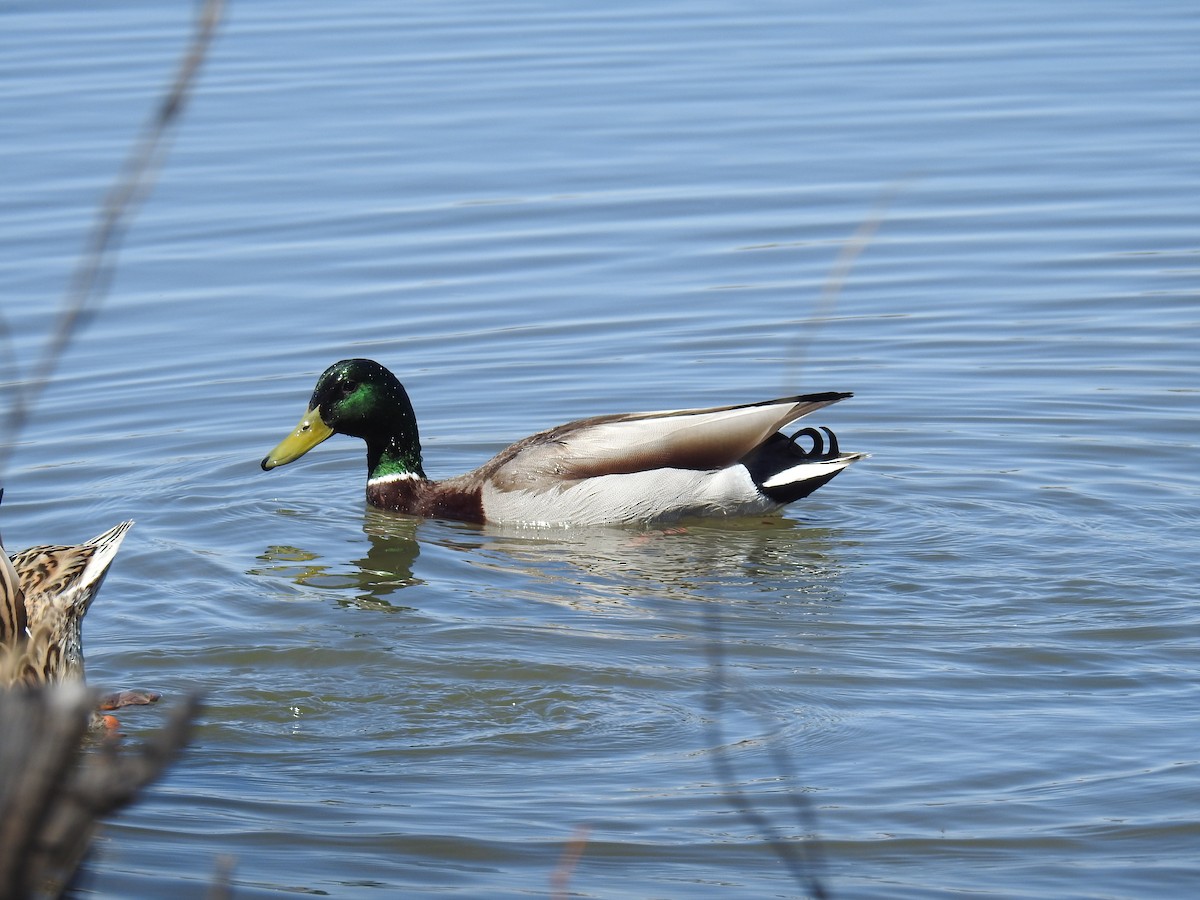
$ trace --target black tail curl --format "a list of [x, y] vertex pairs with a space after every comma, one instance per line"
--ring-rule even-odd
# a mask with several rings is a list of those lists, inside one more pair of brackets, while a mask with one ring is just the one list
[[[840, 454], [838, 440], [834, 432], [826, 426], [814, 427], [810, 426], [801, 429], [787, 438], [795, 452], [801, 459], [813, 461], [822, 461], [837, 458]], [[797, 441], [801, 438], [809, 438], [812, 442], [812, 447], [807, 449]], [[828, 448], [826, 448], [826, 436], [828, 440]]]
[[761, 492], [775, 503], [787, 504], [807, 496], [837, 475], [844, 466], [812, 474], [797, 472], [794, 480], [767, 486], [779, 474], [807, 463], [819, 463], [845, 459], [848, 465], [851, 460], [841, 454], [838, 440], [833, 431], [824, 426], [814, 427], [809, 426], [800, 429], [789, 437], [779, 431], [741, 460]]

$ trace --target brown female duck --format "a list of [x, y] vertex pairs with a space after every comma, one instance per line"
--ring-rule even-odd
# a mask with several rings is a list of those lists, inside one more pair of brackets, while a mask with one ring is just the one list
[[23, 663], [16, 677], [25, 681], [55, 683], [70, 679], [84, 680], [84, 666], [81, 633], [82, 622], [132, 522], [126, 521], [79, 545], [52, 545], [36, 546], [9, 556], [0, 546], [0, 645], [14, 652]]

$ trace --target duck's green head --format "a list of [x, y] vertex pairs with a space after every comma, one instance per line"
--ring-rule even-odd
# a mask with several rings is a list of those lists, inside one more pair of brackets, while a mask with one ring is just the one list
[[373, 476], [395, 472], [412, 472], [422, 476], [420, 446], [415, 414], [403, 385], [388, 369], [373, 360], [351, 359], [334, 363], [319, 378], [306, 411], [299, 424], [260, 464], [266, 471], [294, 461], [334, 434], [339, 433], [361, 438], [367, 442], [369, 474]]

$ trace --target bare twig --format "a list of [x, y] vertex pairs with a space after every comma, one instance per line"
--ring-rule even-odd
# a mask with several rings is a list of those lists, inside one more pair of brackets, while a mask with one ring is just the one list
[[78, 682], [0, 690], [0, 720], [6, 724], [0, 744], [0, 897], [58, 896], [69, 886], [88, 851], [97, 820], [131, 803], [145, 786], [157, 778], [186, 743], [200, 704], [192, 696], [174, 710], [167, 724], [135, 751], [112, 739], [91, 751], [84, 749], [84, 733], [97, 697]]
[[825, 900], [829, 896], [817, 870], [821, 860], [815, 828], [815, 819], [803, 794], [797, 792], [798, 785], [789, 765], [786, 773], [789, 783], [789, 797], [793, 807], [797, 811], [806, 835], [800, 842], [787, 839], [765, 814], [761, 812], [738, 786], [736, 771], [728, 755], [721, 721], [724, 709], [724, 699], [728, 689], [725, 677], [725, 649], [722, 621], [717, 603], [701, 603], [704, 613], [707, 638], [705, 645], [709, 676], [706, 694], [708, 740], [715, 780], [721, 786], [722, 798], [748, 825], [762, 835], [763, 840], [781, 861], [796, 884], [815, 900]]
[[[198, 700], [189, 698], [175, 710], [168, 723], [135, 751], [112, 741], [89, 749], [83, 740], [97, 697], [79, 682], [0, 689], [0, 860], [0, 898], [58, 897], [70, 886], [91, 845], [92, 834], [100, 818], [132, 802], [145, 786], [158, 777], [188, 740], [191, 724], [198, 713]], [[131, 152], [98, 213], [68, 287], [55, 330], [27, 380], [22, 380], [8, 324], [0, 318], [0, 376], [12, 389], [0, 444], [0, 477], [5, 469], [31, 411], [75, 335], [104, 299], [110, 285], [121, 237], [152, 187], [167, 155], [169, 133], [179, 118], [223, 14], [225, 0], [206, 0], [173, 82]], [[0, 654], [0, 667], [16, 664], [7, 645]]]
[[895, 196], [907, 185], [907, 180], [892, 185], [883, 191], [869, 215], [842, 246], [824, 283], [805, 328], [795, 339], [787, 359], [788, 367], [785, 374], [785, 392], [797, 389], [799, 375], [809, 348], [820, 325], [832, 315], [842, 290], [857, 259], [870, 244], [886, 217]]
[[232, 900], [233, 895], [232, 886], [232, 881], [236, 865], [236, 856], [224, 854], [217, 857], [215, 867], [212, 884], [207, 895], [207, 900]]
[[12, 371], [13, 394], [4, 425], [4, 435], [0, 445], [0, 473], [1, 477], [31, 410], [47, 385], [72, 339], [103, 300], [111, 283], [115, 258], [122, 237], [137, 210], [153, 188], [169, 148], [169, 137], [189, 98], [224, 11], [225, 0], [206, 0], [198, 15], [193, 35], [170, 87], [143, 130], [99, 210], [69, 284], [55, 332], [25, 382], [19, 378], [9, 328], [0, 320], [0, 336], [5, 346], [4, 367]]
[[[766, 815], [760, 811], [737, 785], [736, 771], [729, 756], [721, 723], [727, 686], [725, 674], [725, 649], [720, 611], [715, 603], [704, 603], [705, 647], [709, 675], [706, 691], [709, 742], [714, 775], [726, 803], [751, 827], [760, 833], [767, 844], [786, 867], [793, 880], [814, 899], [823, 900], [829, 896], [820, 876], [823, 860], [815, 813], [799, 786], [794, 765], [778, 742], [768, 740], [767, 749], [775, 769], [789, 787], [786, 796], [804, 836], [800, 841], [788, 840]], [[908, 180], [893, 185], [883, 192], [871, 213], [840, 250], [816, 300], [806, 328], [794, 341], [787, 360], [784, 391], [794, 390], [808, 350], [820, 325], [831, 316], [844, 285], [858, 258], [870, 243], [885, 219], [892, 202]]]
[[563, 850], [558, 864], [551, 877], [551, 885], [554, 891], [555, 900], [566, 900], [569, 894], [570, 879], [585, 849], [590, 832], [590, 826], [582, 825], [577, 827]]

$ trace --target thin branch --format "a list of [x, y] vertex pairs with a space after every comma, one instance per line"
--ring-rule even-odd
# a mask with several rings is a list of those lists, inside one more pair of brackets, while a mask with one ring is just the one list
[[[707, 635], [705, 646], [709, 674], [706, 696], [708, 742], [712, 751], [710, 755], [715, 779], [721, 788], [721, 795], [729, 807], [762, 836], [767, 845], [782, 862], [797, 885], [815, 900], [827, 900], [828, 894], [815, 868], [821, 857], [815, 846], [815, 818], [801, 795], [791, 793], [793, 808], [798, 811], [802, 827], [808, 836], [798, 842], [787, 839], [765, 814], [759, 811], [737, 784], [737, 772], [726, 750], [724, 732], [720, 724], [724, 709], [724, 699], [728, 689], [725, 676], [725, 646], [722, 621], [717, 604], [705, 602], [702, 606]], [[789, 766], [787, 773], [793, 789], [797, 786]]]
[[[193, 35], [170, 87], [145, 126], [99, 210], [78, 263], [71, 277], [55, 332], [33, 369], [28, 382], [13, 376], [13, 396], [4, 424], [4, 435], [0, 445], [0, 473], [1, 477], [32, 409], [52, 377], [69, 344], [107, 294], [113, 276], [115, 259], [120, 243], [140, 205], [153, 189], [169, 148], [170, 133], [179, 120], [223, 16], [225, 0], [206, 0], [198, 15]], [[6, 345], [5, 368], [18, 375], [9, 328], [0, 321], [0, 337]]]
[[886, 188], [876, 202], [870, 214], [858, 227], [850, 238], [842, 246], [814, 304], [813, 310], [807, 321], [807, 327], [794, 341], [787, 359], [788, 365], [785, 375], [785, 391], [797, 390], [799, 374], [819, 326], [831, 317], [844, 286], [858, 258], [869, 245], [886, 218], [891, 205], [895, 198], [908, 183], [908, 178]]
[[569, 894], [570, 879], [585, 849], [590, 832], [590, 826], [582, 825], [575, 829], [574, 833], [562, 852], [558, 865], [552, 874], [551, 881], [555, 900], [566, 900]]

